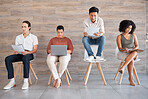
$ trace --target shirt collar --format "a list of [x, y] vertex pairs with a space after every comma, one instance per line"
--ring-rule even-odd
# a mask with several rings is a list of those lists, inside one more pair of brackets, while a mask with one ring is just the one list
[[[26, 37], [30, 37], [31, 35], [31, 33], [28, 33], [30, 34]], [[21, 35], [24, 39], [23, 33]]]

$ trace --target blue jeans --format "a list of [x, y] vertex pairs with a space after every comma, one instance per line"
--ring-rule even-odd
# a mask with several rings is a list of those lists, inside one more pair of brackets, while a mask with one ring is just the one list
[[14, 75], [13, 64], [11, 63], [16, 62], [22, 61], [24, 66], [23, 65], [24, 74], [24, 78], [29, 78], [29, 74], [30, 64], [30, 60], [33, 60], [34, 59], [33, 54], [21, 55], [23, 54], [16, 54], [8, 56], [5, 58], [5, 62], [8, 73], [8, 79], [14, 78]]
[[107, 38], [103, 35], [104, 36], [101, 36], [96, 39], [94, 39], [84, 36], [82, 39], [83, 44], [88, 54], [88, 56], [90, 56], [94, 55], [94, 54], [90, 46], [91, 45], [98, 45], [98, 50], [96, 56], [101, 56], [105, 43], [106, 39]]

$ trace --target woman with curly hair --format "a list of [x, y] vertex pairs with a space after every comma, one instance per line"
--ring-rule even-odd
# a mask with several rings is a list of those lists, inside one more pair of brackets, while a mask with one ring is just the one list
[[136, 26], [133, 21], [129, 20], [124, 20], [120, 22], [119, 30], [121, 33], [122, 34], [118, 35], [116, 40], [119, 51], [118, 55], [118, 59], [124, 60], [125, 61], [123, 65], [120, 69], [119, 71], [120, 73], [124, 73], [124, 69], [127, 65], [128, 69], [129, 77], [129, 81], [131, 86], [135, 86], [135, 84], [133, 80], [133, 76], [132, 74], [134, 66], [134, 60], [136, 59], [137, 55], [137, 51], [133, 51], [133, 50], [138, 48], [139, 47], [137, 37], [135, 33], [134, 32], [134, 31], [136, 27]]

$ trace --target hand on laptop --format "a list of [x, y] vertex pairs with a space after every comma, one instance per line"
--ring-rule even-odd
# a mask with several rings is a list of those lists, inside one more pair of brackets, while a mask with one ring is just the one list
[[19, 52], [17, 51], [13, 51], [13, 54], [19, 54]]
[[71, 50], [67, 50], [67, 54], [70, 54], [71, 52]]

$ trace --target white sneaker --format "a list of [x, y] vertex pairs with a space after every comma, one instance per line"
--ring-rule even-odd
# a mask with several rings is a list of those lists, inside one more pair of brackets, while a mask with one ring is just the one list
[[105, 59], [99, 56], [96, 56], [96, 61], [105, 61]]
[[94, 56], [90, 56], [85, 60], [90, 61], [92, 61], [94, 58]]
[[10, 89], [11, 89], [11, 88], [16, 86], [15, 81], [11, 81], [2, 89], [7, 89], [5, 90]]
[[23, 87], [22, 85], [22, 89], [28, 89], [29, 85], [28, 82], [24, 82]]

